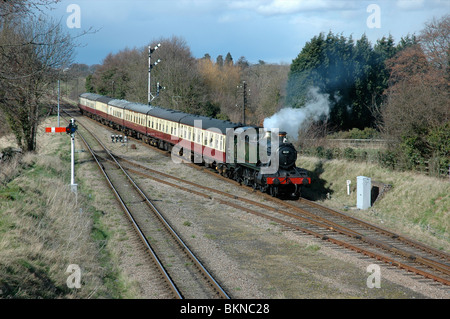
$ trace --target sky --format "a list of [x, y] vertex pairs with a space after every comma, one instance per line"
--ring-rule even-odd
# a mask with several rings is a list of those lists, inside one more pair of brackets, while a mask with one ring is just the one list
[[75, 35], [91, 28], [98, 31], [79, 38], [74, 62], [88, 64], [100, 64], [109, 53], [116, 53], [126, 48], [140, 48], [159, 38], [183, 37], [195, 58], [201, 58], [207, 53], [215, 60], [218, 55], [225, 57], [229, 51], [236, 62], [242, 55], [251, 63], [256, 63], [260, 60], [270, 63], [278, 63], [290, 64], [301, 51], [306, 42], [321, 32], [327, 35], [328, 31], [358, 40], [364, 32], [373, 45], [381, 37], [391, 34], [397, 43], [403, 35], [418, 34], [426, 22], [450, 13], [450, 0], [268, 0], [63, 0], [49, 13], [63, 24], [71, 34]]

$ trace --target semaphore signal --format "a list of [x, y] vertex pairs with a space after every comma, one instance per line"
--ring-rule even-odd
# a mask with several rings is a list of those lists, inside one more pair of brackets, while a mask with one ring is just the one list
[[46, 133], [62, 133], [66, 132], [67, 127], [46, 127], [45, 130]]
[[64, 133], [64, 132], [71, 135], [71, 184], [70, 184], [72, 192], [77, 193], [77, 184], [75, 184], [75, 179], [74, 174], [75, 176], [74, 167], [74, 161], [75, 145], [74, 141], [75, 133], [78, 127], [75, 123], [75, 119], [72, 118], [69, 123], [70, 124], [66, 127], [46, 127], [45, 130], [46, 133]]

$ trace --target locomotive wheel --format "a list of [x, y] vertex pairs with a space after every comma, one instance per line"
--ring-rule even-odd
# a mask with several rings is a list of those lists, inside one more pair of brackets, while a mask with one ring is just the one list
[[270, 186], [269, 189], [269, 193], [272, 197], [276, 197], [278, 194], [278, 187], [274, 186]]
[[296, 189], [294, 193], [293, 194], [294, 199], [297, 200], [301, 197], [301, 187], [296, 185]]

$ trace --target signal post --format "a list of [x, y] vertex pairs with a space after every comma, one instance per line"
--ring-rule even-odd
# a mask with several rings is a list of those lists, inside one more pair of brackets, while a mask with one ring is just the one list
[[75, 143], [74, 139], [75, 137], [75, 133], [77, 129], [77, 125], [75, 123], [75, 119], [72, 118], [69, 123], [70, 124], [66, 127], [46, 127], [45, 132], [48, 133], [61, 133], [65, 132], [71, 136], [71, 182], [70, 186], [72, 192], [77, 193], [77, 185], [75, 182], [74, 158], [75, 148]]

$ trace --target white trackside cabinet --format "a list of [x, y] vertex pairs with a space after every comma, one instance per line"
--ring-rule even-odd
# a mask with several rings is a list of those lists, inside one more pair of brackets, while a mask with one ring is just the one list
[[371, 205], [371, 178], [363, 176], [357, 176], [357, 208], [360, 209], [367, 209], [372, 206]]

